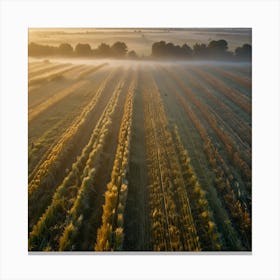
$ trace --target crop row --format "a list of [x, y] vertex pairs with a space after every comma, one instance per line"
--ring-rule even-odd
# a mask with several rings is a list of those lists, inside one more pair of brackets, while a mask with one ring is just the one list
[[81, 154], [73, 165], [71, 170], [57, 189], [54, 195], [51, 203], [45, 212], [34, 227], [29, 237], [29, 250], [51, 250], [58, 249], [69, 250], [73, 249], [70, 240], [74, 238], [78, 228], [81, 223], [83, 218], [82, 214], [88, 203], [87, 194], [94, 186], [94, 178], [96, 171], [99, 167], [101, 158], [100, 157], [108, 132], [112, 124], [112, 117], [115, 111], [123, 84], [125, 83], [123, 78], [118, 84], [95, 127], [88, 143], [84, 148]]
[[44, 82], [49, 82], [54, 80], [58, 77], [60, 77], [64, 74], [68, 72], [74, 70], [72, 69], [77, 69], [81, 67], [81, 65], [71, 65], [65, 69], [60, 70], [56, 71], [55, 72], [51, 74], [47, 73], [47, 74], [36, 77], [32, 79], [29, 79], [28, 84], [29, 87], [39, 84], [43, 83]]
[[[197, 137], [208, 137], [205, 125], [201, 122], [201, 118], [198, 118], [200, 122], [196, 124], [202, 128], [198, 131], [192, 119], [198, 120], [196, 116], [193, 117], [189, 116], [195, 113], [189, 107], [190, 103], [183, 100], [181, 95], [179, 95], [176, 89], [176, 85], [170, 82], [173, 81], [167, 78], [163, 84], [162, 82], [163, 87], [164, 97], [168, 91], [170, 97], [171, 95], [174, 103], [169, 102], [165, 105], [171, 104], [170, 116], [174, 119], [178, 120], [178, 126], [180, 127], [181, 131], [185, 133], [187, 142], [190, 146], [195, 169], [198, 173], [200, 183], [207, 191], [207, 196], [211, 205], [211, 210], [213, 210], [215, 214], [215, 218], [219, 232], [222, 233], [221, 238], [222, 250], [234, 249], [235, 250], [241, 250], [242, 246], [237, 233], [231, 224], [226, 210], [221, 203], [220, 199], [214, 186], [214, 173], [209, 171], [213, 169], [209, 167], [209, 163], [207, 163], [207, 156], [204, 162], [204, 157], [203, 140], [200, 144], [199, 138], [195, 137], [195, 142], [193, 139], [197, 132]], [[174, 109], [177, 107], [183, 109], [186, 114], [181, 115], [180, 110]], [[173, 109], [176, 115], [173, 115], [172, 111]], [[161, 81], [162, 77], [158, 80]], [[186, 129], [186, 125], [189, 129]]]
[[215, 180], [214, 184], [218, 191], [218, 193], [230, 216], [234, 222], [235, 227], [239, 233], [243, 238], [243, 242], [249, 248], [250, 246], [249, 241], [251, 229], [251, 224], [250, 215], [248, 211], [247, 205], [243, 203], [237, 199], [237, 194], [232, 190], [236, 189], [236, 185], [238, 182], [229, 168], [217, 150], [212, 143], [205, 128], [201, 123], [186, 100], [179, 95], [177, 95], [181, 102], [186, 112], [192, 121], [199, 133], [203, 141], [204, 145], [204, 149], [206, 154], [208, 158], [209, 163], [215, 175]]
[[[106, 65], [106, 63], [94, 67], [83, 71], [82, 71], [75, 80], [78, 82], [76, 82], [70, 86], [65, 88], [58, 92], [50, 98], [33, 107], [29, 108], [29, 117], [28, 115], [29, 122], [31, 121], [39, 115], [50, 107], [62, 100], [62, 99], [66, 97], [80, 88], [89, 82], [81, 80], [82, 78], [91, 73], [95, 72], [99, 69]], [[54, 75], [51, 75], [47, 78], [50, 79], [49, 77], [52, 77]]]
[[97, 66], [93, 67], [91, 67], [81, 72], [76, 79], [78, 80], [83, 78], [93, 73], [107, 65], [109, 63], [104, 63]]
[[197, 68], [193, 68], [194, 72], [199, 74], [204, 77], [205, 80], [212, 86], [218, 90], [223, 93], [223, 95], [227, 97], [228, 99], [239, 107], [243, 109], [246, 113], [251, 114], [252, 111], [251, 104], [250, 100], [238, 91], [234, 89], [229, 87], [224, 83], [220, 80], [205, 71], [203, 71]]
[[81, 89], [80, 88], [88, 83], [87, 81], [81, 80], [64, 89], [63, 89], [56, 94], [50, 98], [44, 101], [38, 105], [33, 108], [29, 108], [28, 122], [29, 121], [30, 122], [43, 112], [49, 108], [77, 90]]
[[[79, 189], [77, 197], [74, 203], [67, 216], [67, 224], [64, 229], [63, 233], [59, 240], [59, 250], [63, 251], [67, 250], [71, 250], [74, 245], [76, 237], [79, 231], [81, 224], [83, 220], [83, 214], [89, 207], [90, 202], [89, 197], [90, 192], [94, 190], [95, 186], [95, 176], [100, 166], [102, 160], [100, 156], [105, 142], [105, 138], [112, 123], [112, 114], [114, 113], [117, 102], [119, 96], [116, 94], [115, 99], [111, 100], [111, 109], [107, 107], [107, 111], [104, 116], [105, 122], [101, 122], [101, 125], [99, 129], [99, 124], [96, 126], [97, 132], [100, 128], [99, 135], [96, 135], [96, 140], [92, 147], [92, 150], [86, 163], [86, 166], [83, 172], [81, 182], [81, 188]], [[118, 85], [118, 93], [120, 93], [120, 89], [123, 87], [123, 83]]]
[[[246, 182], [251, 182], [251, 171], [247, 163], [241, 157], [238, 150], [236, 145], [232, 139], [224, 129], [222, 129], [217, 120], [206, 105], [199, 100], [191, 90], [183, 84], [181, 80], [177, 78], [173, 72], [166, 70], [169, 74], [174, 80], [200, 112], [213, 130], [218, 136], [224, 145], [229, 158], [233, 161], [237, 169], [238, 169]], [[180, 95], [176, 95], [184, 102], [186, 100]]]
[[205, 192], [202, 188], [196, 176], [191, 163], [188, 153], [184, 147], [181, 140], [178, 130], [177, 126], [174, 126], [173, 137], [181, 168], [191, 208], [200, 242], [202, 250], [220, 250], [221, 247], [215, 224], [213, 221], [213, 217], [211, 212], [210, 212], [208, 203]]
[[95, 107], [103, 92], [106, 85], [112, 76], [112, 72], [102, 83], [91, 100], [81, 113], [74, 121], [70, 126], [60, 138], [56, 144], [47, 152], [47, 158], [37, 166], [29, 177], [29, 196], [39, 187], [43, 184], [44, 180], [46, 182], [46, 186], [50, 185], [52, 176], [54, 176], [50, 174], [55, 174], [57, 169], [59, 168], [59, 162], [63, 160], [64, 154], [73, 144], [75, 140], [75, 135], [79, 134], [79, 131], [82, 127], [90, 113]]
[[169, 122], [168, 122], [158, 88], [153, 81], [150, 86], [150, 91], [144, 94], [144, 103], [146, 140], [148, 163], [148, 176], [150, 180], [150, 185], [149, 190], [152, 234], [152, 239], [154, 250], [179, 250], [198, 251], [202, 249], [197, 230], [194, 220], [187, 190], [190, 184], [196, 184], [197, 180], [195, 176], [191, 177], [193, 181], [189, 182], [188, 178], [184, 178], [182, 167], [177, 148], [169, 128]]
[[101, 251], [122, 250], [123, 247], [124, 233], [123, 225], [124, 221], [124, 212], [126, 205], [126, 201], [128, 189], [127, 175], [128, 169], [128, 162], [131, 136], [132, 116], [134, 95], [136, 86], [136, 79], [135, 77], [129, 88], [125, 104], [124, 112], [121, 123], [117, 149], [110, 181], [107, 186], [107, 190], [105, 194], [105, 202], [103, 206], [102, 225], [98, 230], [96, 244], [94, 249], [97, 251]]
[[37, 105], [38, 106], [47, 100], [52, 98], [56, 96], [60, 91], [69, 87], [77, 82], [77, 76], [85, 70], [86, 66], [84, 65], [78, 65], [78, 66], [63, 75], [57, 74], [53, 79], [48, 82], [41, 83], [29, 88], [29, 94], [28, 92], [29, 98], [28, 103], [29, 111], [32, 110], [36, 110]]
[[251, 143], [251, 127], [243, 121], [241, 120], [239, 116], [232, 111], [232, 109], [219, 99], [213, 92], [208, 89], [206, 85], [202, 85], [204, 84], [198, 82], [198, 80], [195, 80], [192, 74], [188, 72], [188, 78], [192, 85], [193, 86], [201, 92], [205, 97], [207, 101], [207, 102], [211, 102], [212, 106], [215, 111], [219, 112], [219, 115], [222, 115], [225, 120], [227, 120], [227, 122], [228, 126], [232, 127], [233, 131], [234, 134], [241, 144], [243, 146], [250, 145]]
[[[91, 133], [88, 129], [92, 127], [92, 116], [97, 115], [96, 113], [99, 113], [97, 105], [101, 103], [100, 99], [104, 92], [107, 83], [111, 78], [113, 73], [110, 73], [95, 93], [95, 94], [88, 104], [74, 120], [70, 126], [67, 129], [49, 149], [42, 155], [42, 159], [37, 165], [29, 177], [29, 187], [28, 191], [29, 197], [29, 230], [30, 230], [43, 212], [50, 201], [55, 189], [69, 171], [71, 164], [87, 142], [90, 137]], [[86, 136], [86, 140], [81, 141], [81, 137]], [[75, 149], [79, 149], [77, 153]]]
[[34, 61], [32, 62], [28, 62], [28, 72], [30, 72], [36, 70], [40, 68], [49, 67], [50, 65], [54, 65], [56, 63], [46, 62], [48, 63], [41, 61]]
[[48, 67], [39, 68], [38, 70], [36, 69], [33, 71], [29, 71], [28, 75], [28, 79], [30, 80], [33, 79], [38, 76], [44, 74], [48, 74], [53, 73], [53, 72], [58, 70], [61, 71], [61, 67], [63, 70], [69, 68], [69, 66], [73, 66], [72, 64], [68, 63], [60, 63], [58, 64], [53, 64], [46, 66]]
[[55, 62], [45, 62], [42, 61], [38, 62], [28, 63], [28, 74], [34, 73], [32, 74], [34, 74], [38, 71], [42, 71], [46, 70], [51, 67], [58, 65], [61, 65], [61, 63]]
[[[170, 79], [166, 79], [162, 83], [162, 77], [155, 75], [157, 82], [161, 84], [162, 101], [166, 100], [165, 106], [166, 105], [171, 118], [175, 124], [175, 128], [171, 130], [173, 138], [173, 142], [180, 165], [191, 209], [192, 209], [192, 214], [200, 242], [201, 250], [220, 250], [223, 246], [220, 239], [219, 234], [212, 215], [208, 201], [208, 198], [205, 193], [204, 189], [208, 189], [210, 181], [208, 177], [206, 178], [203, 171], [199, 174], [199, 181], [190, 162], [190, 158], [187, 151], [183, 145], [181, 139], [177, 126], [180, 122], [181, 134], [184, 130], [188, 142], [192, 142], [192, 149], [195, 150], [194, 159], [196, 163], [197, 172], [202, 168], [197, 168], [197, 163], [201, 164], [200, 155], [197, 154], [197, 147], [194, 147], [192, 132], [189, 130], [185, 130], [186, 122], [184, 115], [177, 109], [177, 105], [181, 106], [181, 102], [177, 102], [176, 95], [172, 92], [176, 90]], [[162, 73], [159, 68], [156, 68], [158, 73]], [[172, 96], [172, 102], [168, 99]], [[166, 96], [170, 96], [167, 99]], [[208, 168], [205, 165], [204, 168]]]
[[250, 79], [243, 77], [239, 76], [241, 75], [236, 75], [230, 72], [217, 67], [213, 68], [220, 74], [225, 77], [231, 80], [236, 83], [241, 85], [246, 88], [246, 89], [251, 90], [252, 84]]

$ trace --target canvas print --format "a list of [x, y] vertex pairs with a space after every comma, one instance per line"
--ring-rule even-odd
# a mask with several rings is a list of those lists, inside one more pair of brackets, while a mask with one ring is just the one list
[[89, 252], [118, 251], [154, 252], [158, 251], [193, 252], [252, 251], [252, 151], [252, 30], [246, 28], [29, 28], [28, 34], [28, 252], [59, 251]]

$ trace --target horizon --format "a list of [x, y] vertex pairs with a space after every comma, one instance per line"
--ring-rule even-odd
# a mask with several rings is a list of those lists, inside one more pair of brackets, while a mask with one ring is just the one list
[[132, 28], [29, 28], [28, 43], [34, 42], [33, 43], [53, 46], [57, 46], [62, 43], [67, 43], [73, 46], [79, 43], [88, 43], [92, 48], [96, 48], [100, 43], [111, 44], [117, 41], [121, 41], [125, 42], [129, 50], [133, 50], [140, 56], [149, 56], [151, 53], [151, 47], [153, 43], [161, 41], [172, 42], [172, 43], [181, 45], [185, 43], [192, 47], [196, 43], [202, 43], [207, 44], [212, 40], [218, 40], [223, 39], [228, 42], [228, 51], [234, 51], [236, 47], [242, 46], [244, 44], [251, 44], [252, 38], [252, 29], [248, 28], [165, 28], [136, 28], [130, 27]]

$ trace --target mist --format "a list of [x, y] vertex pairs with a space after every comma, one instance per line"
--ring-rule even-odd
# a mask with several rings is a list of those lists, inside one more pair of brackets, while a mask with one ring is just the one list
[[104, 59], [99, 59], [77, 58], [47, 58], [49, 57], [43, 58], [33, 58], [29, 58], [29, 63], [36, 62], [63, 63], [79, 64], [88, 65], [95, 65], [98, 63], [102, 64], [105, 63], [112, 67], [117, 67], [122, 66], [126, 67], [131, 66], [143, 66], [141, 67], [155, 65], [174, 66], [178, 65], [179, 66], [211, 66], [232, 67], [251, 67], [252, 63], [245, 61], [231, 61], [209, 60], [187, 60], [189, 61], [184, 60], [180, 61], [181, 60], [168, 60], [164, 59], [152, 60], [146, 59], [148, 60], [128, 59], [112, 59], [108, 58]]

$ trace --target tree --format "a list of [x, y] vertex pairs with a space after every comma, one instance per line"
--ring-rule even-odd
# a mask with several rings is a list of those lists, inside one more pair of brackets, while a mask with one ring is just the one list
[[138, 57], [135, 51], [133, 50], [132, 50], [128, 52], [128, 57], [134, 59]]
[[227, 54], [228, 45], [227, 41], [223, 40], [216, 40], [218, 41], [213, 40], [208, 44], [207, 51], [210, 58], [225, 57], [228, 53]]
[[112, 55], [112, 51], [109, 45], [104, 43], [102, 43], [98, 46], [97, 50], [95, 50], [97, 56], [103, 57], [107, 57]]
[[58, 48], [58, 53], [63, 56], [69, 56], [73, 54], [73, 48], [70, 44], [66, 43], [62, 43]]
[[193, 52], [193, 51], [189, 45], [185, 44], [183, 44], [181, 48], [182, 52], [184, 56], [188, 56], [188, 57], [192, 56]]
[[164, 51], [165, 55], [170, 56], [174, 55], [174, 53], [175, 47], [173, 43], [169, 42], [170, 43], [167, 43], [164, 49]]
[[118, 57], [122, 57], [126, 55], [127, 51], [127, 47], [125, 43], [123, 42], [117, 41], [119, 42], [114, 43], [111, 48], [113, 56]]
[[207, 56], [207, 49], [206, 45], [202, 43], [203, 44], [196, 43], [193, 47], [193, 52], [194, 56], [204, 58]]
[[152, 56], [157, 57], [161, 57], [165, 55], [166, 43], [165, 41], [161, 41], [159, 42], [155, 42], [152, 46]]
[[78, 43], [75, 48], [75, 54], [79, 56], [89, 56], [93, 53], [92, 52], [91, 48], [89, 44], [84, 44]]
[[252, 46], [248, 44], [243, 44], [243, 46], [242, 47], [238, 47], [235, 49], [235, 53], [236, 57], [240, 59], [251, 60], [252, 58]]
[[58, 48], [51, 46], [45, 45], [41, 45], [34, 43], [31, 42], [28, 46], [28, 55], [31, 56], [47, 56], [56, 54], [56, 49]]
[[211, 41], [208, 45], [208, 48], [210, 51], [223, 52], [227, 51], [228, 47], [228, 45], [227, 41], [223, 40], [220, 40], [216, 41], [215, 40]]
[[178, 57], [176, 58], [182, 57], [185, 55], [184, 51], [188, 52], [189, 50], [186, 49], [187, 44], [182, 47], [181, 47], [178, 45], [174, 45], [174, 44], [170, 42], [166, 44], [166, 42], [164, 41], [159, 41], [161, 42], [157, 42], [152, 45], [152, 56], [157, 57]]

